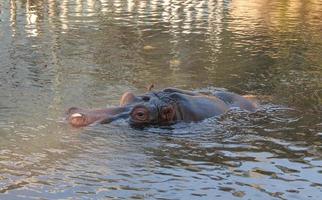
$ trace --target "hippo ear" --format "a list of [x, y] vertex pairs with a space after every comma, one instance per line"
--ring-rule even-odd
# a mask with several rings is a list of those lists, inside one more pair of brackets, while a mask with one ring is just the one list
[[138, 101], [140, 100], [131, 92], [127, 92], [123, 94], [120, 100], [120, 106], [125, 106]]
[[151, 92], [153, 90], [154, 86], [153, 82], [152, 84], [148, 85], [147, 88], [147, 92]]

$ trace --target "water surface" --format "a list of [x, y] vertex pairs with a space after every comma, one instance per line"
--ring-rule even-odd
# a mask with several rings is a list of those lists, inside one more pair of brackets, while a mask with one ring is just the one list
[[[267, 0], [220, 0], [216, 1], [196, 0], [185, 1], [177, 0], [109, 0], [38, 0], [0, 0], [0, 199], [106, 199], [110, 198], [127, 199], [320, 199], [322, 192], [322, 29], [322, 2], [318, 0], [291, 0], [287, 1]], [[263, 97], [259, 111], [251, 114], [236, 109], [218, 118], [206, 120], [200, 123], [178, 124], [170, 129], [150, 128], [143, 130], [134, 130], [123, 121], [111, 124], [81, 129], [74, 129], [61, 122], [64, 111], [71, 106], [91, 108], [116, 105], [122, 92], [130, 91], [141, 93], [152, 82], [159, 88], [171, 86], [192, 90], [212, 91], [214, 87], [223, 88], [242, 94], [251, 94]]]

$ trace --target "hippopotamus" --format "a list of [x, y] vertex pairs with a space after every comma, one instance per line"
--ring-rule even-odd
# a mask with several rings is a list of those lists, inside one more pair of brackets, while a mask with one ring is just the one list
[[159, 91], [148, 91], [147, 93], [140, 95], [136, 95], [131, 92], [127, 92], [122, 95], [119, 106], [102, 109], [90, 110], [73, 107], [68, 110], [66, 119], [73, 127], [80, 127], [87, 126], [91, 124], [99, 124], [109, 123], [118, 119], [128, 119], [130, 126], [141, 127], [151, 125], [171, 125], [178, 122], [197, 122], [209, 118], [220, 115], [235, 107], [246, 110], [250, 112], [254, 112], [258, 105], [245, 97], [232, 92], [222, 91], [217, 91], [212, 94], [206, 94], [188, 91], [175, 88], [167, 88]]

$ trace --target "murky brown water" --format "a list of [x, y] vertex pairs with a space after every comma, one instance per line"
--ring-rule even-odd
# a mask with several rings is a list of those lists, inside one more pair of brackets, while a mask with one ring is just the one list
[[[106, 199], [114, 197], [120, 199], [320, 199], [322, 194], [322, 7], [321, 0], [248, 0], [215, 1], [121, 0], [61, 0], [0, 0], [0, 199]], [[121, 94], [126, 91], [143, 92], [149, 83], [154, 83], [159, 88], [171, 86], [195, 90], [211, 90], [215, 86], [243, 94], [252, 94], [265, 97], [258, 112], [252, 114], [236, 111], [228, 113], [218, 119], [210, 119], [200, 123], [178, 124], [171, 130], [152, 128], [141, 131], [132, 129], [123, 120], [112, 124], [76, 130], [60, 122], [64, 110], [70, 106], [99, 107], [116, 104]]]

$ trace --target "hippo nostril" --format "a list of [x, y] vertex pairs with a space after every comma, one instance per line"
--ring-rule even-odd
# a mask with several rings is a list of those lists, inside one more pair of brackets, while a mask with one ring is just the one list
[[167, 107], [162, 108], [161, 113], [161, 120], [165, 122], [171, 122], [173, 120], [175, 113], [172, 107], [171, 106], [167, 106]]

